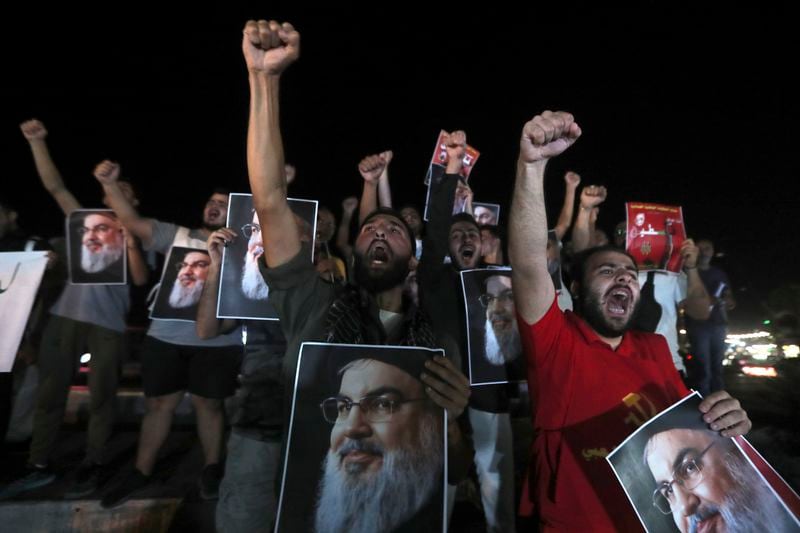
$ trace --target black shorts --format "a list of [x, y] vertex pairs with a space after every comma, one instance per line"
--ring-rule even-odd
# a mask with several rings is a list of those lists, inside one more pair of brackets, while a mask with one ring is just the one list
[[140, 359], [142, 366], [143, 391], [146, 397], [161, 396], [184, 390], [201, 397], [215, 399], [223, 399], [233, 394], [237, 385], [237, 379], [242, 359], [241, 346], [209, 347], [178, 345], [164, 342], [147, 335], [141, 346]]

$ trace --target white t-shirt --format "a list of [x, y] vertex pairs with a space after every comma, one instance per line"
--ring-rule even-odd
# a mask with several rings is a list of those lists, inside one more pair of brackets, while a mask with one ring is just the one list
[[[679, 351], [677, 328], [678, 304], [687, 298], [687, 276], [682, 273], [678, 275], [656, 271], [654, 278], [654, 296], [657, 303], [661, 306], [662, 312], [661, 317], [655, 332], [666, 338], [676, 369], [685, 372], [685, 367]], [[640, 285], [643, 286], [647, 280], [647, 272], [639, 272], [638, 276]]]

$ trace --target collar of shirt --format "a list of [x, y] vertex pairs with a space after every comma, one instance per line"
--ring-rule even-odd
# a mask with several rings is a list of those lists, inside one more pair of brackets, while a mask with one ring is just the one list
[[630, 356], [633, 352], [633, 343], [630, 332], [625, 332], [620, 343], [615, 350], [605, 341], [601, 339], [598, 335], [585, 320], [574, 313], [570, 311], [565, 311], [565, 317], [578, 331], [586, 344], [604, 348], [618, 355], [625, 356]]

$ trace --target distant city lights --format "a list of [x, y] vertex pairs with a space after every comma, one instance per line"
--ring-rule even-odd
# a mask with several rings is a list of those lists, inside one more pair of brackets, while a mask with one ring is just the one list
[[745, 375], [753, 377], [777, 377], [777, 373], [774, 367], [750, 366], [743, 366], [742, 371]]
[[747, 347], [746, 350], [750, 355], [753, 359], [760, 360], [765, 360], [774, 354], [774, 352], [778, 345], [772, 344], [754, 344]]
[[768, 332], [764, 331], [759, 331], [755, 332], [742, 334], [728, 334], [725, 341], [729, 342], [738, 341], [747, 339], [762, 338], [770, 337], [772, 335]]
[[796, 345], [783, 345], [782, 350], [785, 358], [796, 358], [800, 357], [800, 346]]

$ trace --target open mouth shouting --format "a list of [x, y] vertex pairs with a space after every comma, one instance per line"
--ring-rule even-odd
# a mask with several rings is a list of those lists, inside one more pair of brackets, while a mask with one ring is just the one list
[[473, 244], [467, 243], [462, 245], [458, 249], [458, 254], [462, 263], [470, 264], [477, 254], [477, 247]]
[[381, 267], [389, 263], [392, 254], [390, 249], [385, 241], [375, 239], [368, 249], [366, 255], [369, 267]]
[[610, 317], [626, 317], [633, 310], [633, 293], [627, 286], [621, 285], [614, 285], [606, 294], [604, 299], [605, 303], [605, 309]]

